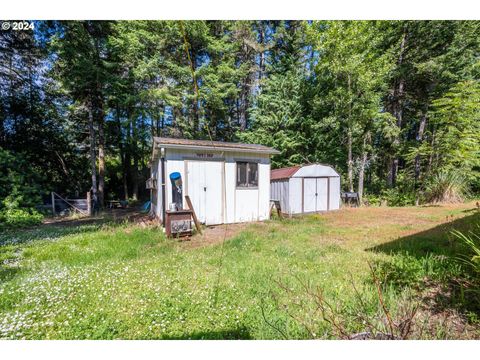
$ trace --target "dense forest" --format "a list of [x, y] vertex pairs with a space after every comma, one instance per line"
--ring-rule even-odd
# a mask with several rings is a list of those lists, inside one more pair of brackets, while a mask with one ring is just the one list
[[480, 21], [270, 21], [36, 21], [32, 31], [0, 31], [0, 212], [17, 211], [35, 208], [50, 191], [71, 196], [82, 196], [92, 188], [102, 205], [106, 199], [143, 199], [149, 196], [145, 186], [153, 136], [161, 136], [257, 143], [272, 146], [282, 152], [271, 159], [273, 167], [319, 162], [333, 165], [342, 176], [343, 191], [358, 191], [364, 202], [371, 204], [406, 205], [457, 199], [480, 192]]

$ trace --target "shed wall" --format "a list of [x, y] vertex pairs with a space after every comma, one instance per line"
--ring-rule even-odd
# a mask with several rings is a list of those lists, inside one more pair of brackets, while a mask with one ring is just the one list
[[[150, 210], [151, 214], [157, 216], [158, 196], [158, 188], [156, 189], [152, 189], [150, 190], [151, 192], [150, 196], [151, 200], [151, 208]], [[151, 171], [151, 178], [153, 179], [157, 179], [158, 165], [156, 161], [152, 164]], [[157, 183], [158, 185], [158, 180]]]
[[290, 206], [289, 211], [290, 214], [295, 214], [302, 213], [302, 201], [303, 197], [302, 186], [302, 178], [289, 178], [289, 202]]
[[283, 213], [289, 213], [289, 178], [284, 180], [277, 180], [271, 182], [271, 195], [270, 195], [272, 200], [278, 200], [280, 203], [281, 209]]
[[330, 177], [330, 210], [338, 210], [340, 207], [340, 177]]
[[[166, 149], [166, 180], [167, 205], [172, 202], [172, 186], [168, 176], [173, 172], [179, 172], [183, 180], [183, 203], [185, 208], [186, 181], [194, 181], [201, 186], [198, 179], [191, 178], [187, 178], [187, 169], [186, 165], [188, 161], [217, 161], [221, 163], [224, 168], [224, 175], [218, 174], [207, 174], [206, 181], [213, 176], [222, 176], [221, 180], [224, 188], [223, 193], [223, 214], [209, 224], [229, 223], [265, 220], [269, 218], [270, 182], [270, 160], [268, 155], [251, 153], [236, 152], [208, 151], [193, 151], [178, 149]], [[258, 187], [250, 189], [241, 189], [236, 187], [236, 161], [250, 161], [258, 163]]]

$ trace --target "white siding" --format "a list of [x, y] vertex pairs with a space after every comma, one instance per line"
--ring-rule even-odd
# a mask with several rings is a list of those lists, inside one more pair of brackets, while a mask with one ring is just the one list
[[163, 223], [163, 210], [162, 206], [163, 196], [164, 196], [162, 190], [162, 171], [161, 162], [160, 159], [157, 163], [158, 168], [157, 172], [158, 174], [157, 187], [158, 189], [157, 194], [158, 200], [157, 211], [158, 217]]
[[[217, 151], [193, 151], [178, 149], [166, 149], [166, 191], [167, 197], [166, 206], [172, 202], [172, 191], [169, 176], [172, 172], [180, 172], [183, 182], [183, 192], [185, 196], [187, 187], [195, 186], [202, 187], [206, 184], [210, 186], [218, 186], [219, 180], [223, 185], [222, 203], [219, 210], [213, 210], [221, 214], [213, 223], [229, 223], [265, 220], [269, 218], [270, 212], [270, 161], [268, 155], [252, 153], [240, 153]], [[248, 189], [236, 189], [236, 161], [252, 161], [258, 163], [258, 188]], [[193, 160], [207, 162], [218, 162], [219, 166], [213, 167], [207, 172], [204, 185], [199, 179], [187, 178], [186, 170], [187, 162]], [[213, 157], [203, 158], [197, 155], [204, 153], [213, 154]], [[161, 196], [159, 196], [157, 210], [159, 207], [161, 212]], [[205, 215], [197, 213], [197, 217], [205, 219]], [[182, 206], [187, 207], [184, 198]], [[219, 199], [211, 201], [219, 202]], [[187, 186], [186, 180], [190, 182]], [[195, 180], [195, 184], [190, 183]]]
[[340, 177], [331, 177], [330, 180], [330, 210], [338, 210], [340, 207]]
[[290, 183], [289, 190], [289, 205], [290, 205], [289, 209], [289, 213], [291, 214], [295, 214], [302, 213], [302, 179], [300, 178], [290, 178], [289, 185]]
[[263, 158], [259, 164], [259, 175], [258, 198], [258, 213], [257, 218], [259, 221], [268, 220], [270, 216], [270, 165], [269, 158]]
[[[155, 216], [157, 216], [158, 196], [157, 192], [158, 188], [156, 189], [152, 189], [150, 190], [151, 192], [150, 196], [151, 200], [151, 206], [150, 213]], [[157, 162], [153, 162], [151, 166], [151, 178], [153, 179], [157, 179], [158, 173], [158, 164]], [[157, 183], [159, 182], [158, 180]]]
[[277, 180], [271, 182], [271, 199], [280, 201], [281, 209], [283, 213], [289, 213], [289, 179], [283, 180]]

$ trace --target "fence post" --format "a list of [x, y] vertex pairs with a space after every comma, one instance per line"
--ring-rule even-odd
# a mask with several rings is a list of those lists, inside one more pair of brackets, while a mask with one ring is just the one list
[[87, 193], [87, 212], [89, 216], [92, 216], [92, 206], [91, 197], [91, 193], [89, 190]]
[[52, 215], [54, 216], [56, 215], [55, 208], [55, 197], [54, 192], [51, 192], [52, 209]]

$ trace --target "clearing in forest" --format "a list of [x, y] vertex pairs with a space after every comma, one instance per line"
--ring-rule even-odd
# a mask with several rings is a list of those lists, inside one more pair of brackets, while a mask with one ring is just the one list
[[402, 337], [401, 322], [412, 326], [406, 335], [410, 338], [478, 338], [478, 304], [471, 298], [464, 268], [456, 258], [463, 248], [450, 234], [451, 229], [468, 230], [480, 221], [480, 214], [473, 203], [448, 206], [344, 209], [334, 212], [303, 217], [207, 229], [203, 237], [195, 237], [189, 242], [179, 242], [165, 238], [160, 228], [145, 224], [102, 222], [64, 224], [60, 226], [43, 225], [35, 228], [0, 234], [0, 338], [53, 339], [191, 339], [263, 339], [342, 338], [365, 332], [392, 333]]

